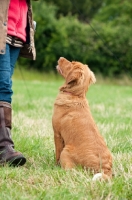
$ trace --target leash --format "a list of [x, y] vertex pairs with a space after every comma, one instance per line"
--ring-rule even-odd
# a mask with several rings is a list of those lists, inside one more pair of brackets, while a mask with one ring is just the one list
[[[122, 66], [123, 66], [121, 62], [113, 52], [109, 49], [108, 44], [106, 46], [106, 42], [105, 41], [96, 30], [90, 22], [87, 22], [87, 23], [90, 27], [95, 33], [98, 37], [103, 43], [104, 50], [105, 48], [107, 51], [108, 52], [112, 55], [115, 60], [118, 61], [119, 66], [122, 68]], [[76, 5], [76, 3], [74, 3], [74, 0], [70, 0], [73, 6], [74, 4], [75, 8], [77, 8]], [[78, 13], [81, 15], [80, 9], [79, 11], [78, 9]]]
[[23, 81], [24, 83], [27, 94], [30, 101], [31, 103], [32, 101], [32, 99], [31, 94], [27, 86], [25, 78], [22, 71], [21, 67], [18, 65], [19, 70]]

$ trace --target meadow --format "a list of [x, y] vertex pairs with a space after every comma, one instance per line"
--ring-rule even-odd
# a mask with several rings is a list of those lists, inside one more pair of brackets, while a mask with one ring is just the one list
[[112, 180], [107, 182], [93, 182], [91, 174], [87, 171], [80, 168], [75, 169], [71, 171], [65, 171], [58, 166], [55, 165], [54, 152], [54, 140], [51, 120], [52, 120], [53, 105], [59, 89], [63, 82], [61, 78], [52, 74], [50, 75], [26, 72], [23, 73], [24, 76], [16, 70], [14, 77], [14, 81], [13, 85], [14, 93], [12, 107], [13, 105], [13, 127], [12, 131], [15, 148], [23, 153], [27, 159], [27, 163], [22, 167], [13, 168], [6, 165], [4, 167], [0, 167], [0, 200], [84, 200], [132, 200], [132, 87], [132, 83], [130, 80], [128, 85], [124, 80], [102, 80], [101, 78], [97, 79], [97, 83], [91, 86], [87, 94], [87, 98], [94, 118], [100, 131], [104, 138], [113, 156], [113, 170], [114, 176]]

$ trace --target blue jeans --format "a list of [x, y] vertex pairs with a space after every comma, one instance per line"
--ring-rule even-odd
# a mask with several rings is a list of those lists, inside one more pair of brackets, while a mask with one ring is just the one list
[[11, 99], [13, 93], [12, 88], [12, 77], [14, 70], [15, 64], [17, 60], [19, 55], [20, 49], [19, 47], [14, 47], [8, 44], [6, 44], [6, 53], [4, 54], [0, 54], [0, 101], [4, 101], [10, 103], [11, 103], [12, 99], [12, 97]]

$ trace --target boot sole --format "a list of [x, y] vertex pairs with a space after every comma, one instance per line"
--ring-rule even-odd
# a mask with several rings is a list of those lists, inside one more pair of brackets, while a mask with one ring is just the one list
[[3, 165], [8, 164], [10, 166], [16, 167], [24, 165], [26, 162], [26, 158], [21, 156], [18, 156], [9, 160], [4, 161], [0, 161], [0, 166], [5, 166]]
[[9, 166], [18, 167], [19, 166], [23, 166], [26, 162], [26, 158], [19, 156], [17, 157], [16, 157], [12, 159], [9, 161], [8, 162]]

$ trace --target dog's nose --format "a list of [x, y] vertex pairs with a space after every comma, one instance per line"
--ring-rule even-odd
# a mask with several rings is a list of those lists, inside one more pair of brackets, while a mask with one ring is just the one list
[[60, 57], [58, 61], [58, 64], [62, 63], [64, 59], [64, 57]]
[[63, 60], [64, 58], [65, 57], [60, 57], [59, 60]]

